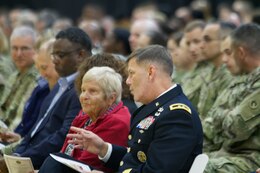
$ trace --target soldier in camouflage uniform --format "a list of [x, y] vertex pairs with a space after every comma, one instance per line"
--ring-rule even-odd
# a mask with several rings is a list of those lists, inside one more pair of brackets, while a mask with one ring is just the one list
[[200, 118], [203, 119], [206, 117], [208, 112], [214, 103], [219, 94], [228, 86], [232, 77], [230, 73], [225, 66], [222, 61], [221, 46], [221, 41], [234, 30], [236, 26], [233, 24], [225, 22], [221, 22], [219, 23], [214, 23], [208, 24], [205, 28], [203, 32], [203, 37], [202, 52], [205, 58], [214, 66], [212, 70], [208, 75], [209, 81], [203, 83], [200, 93], [199, 98], [198, 107], [198, 111], [200, 114]]
[[211, 65], [206, 61], [204, 59], [201, 52], [202, 40], [202, 34], [201, 34], [205, 25], [206, 24], [202, 21], [194, 21], [190, 23], [189, 23], [185, 29], [184, 32], [185, 32], [184, 37], [185, 37], [188, 48], [189, 54], [188, 56], [192, 56], [192, 58], [194, 58], [197, 63], [193, 70], [192, 70], [183, 76], [180, 83], [182, 84], [184, 92], [195, 107], [197, 108], [197, 104], [198, 104], [201, 87], [204, 83], [209, 81], [208, 73], [209, 74], [210, 74], [212, 70], [213, 66]]
[[212, 108], [207, 118], [203, 121], [204, 135], [204, 148], [208, 151], [212, 151], [208, 154], [210, 159], [204, 172], [209, 173], [235, 172], [238, 173], [250, 172], [255, 170], [260, 167], [260, 127], [260, 56], [260, 26], [255, 24], [247, 24], [241, 26], [233, 32], [229, 38], [230, 40], [230, 49], [224, 51], [228, 56], [228, 58], [222, 57], [232, 74], [236, 75], [247, 74], [247, 75], [236, 79], [218, 98], [215, 104], [220, 104]]
[[11, 52], [12, 59], [18, 71], [13, 72], [10, 76], [7, 82], [12, 88], [5, 88], [4, 92], [1, 98], [0, 105], [1, 105], [0, 110], [0, 117], [7, 126], [11, 129], [17, 126], [21, 119], [23, 109], [26, 101], [30, 95], [33, 89], [36, 85], [36, 79], [38, 78], [38, 74], [34, 66], [33, 56], [35, 55], [34, 47], [36, 40], [36, 34], [34, 30], [29, 27], [21, 26], [22, 27], [15, 28], [10, 38]]

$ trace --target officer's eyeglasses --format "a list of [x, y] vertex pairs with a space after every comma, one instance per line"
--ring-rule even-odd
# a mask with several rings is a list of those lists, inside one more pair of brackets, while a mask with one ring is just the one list
[[53, 59], [61, 59], [65, 58], [65, 57], [70, 55], [71, 54], [80, 50], [80, 48], [70, 51], [64, 52], [52, 52], [51, 54]]

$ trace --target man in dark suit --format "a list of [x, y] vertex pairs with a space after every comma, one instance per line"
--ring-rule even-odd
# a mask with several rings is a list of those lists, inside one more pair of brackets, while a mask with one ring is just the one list
[[126, 82], [129, 86], [135, 100], [144, 104], [132, 115], [130, 131], [128, 138], [128, 149], [110, 144], [102, 140], [95, 134], [85, 130], [76, 128], [71, 128], [79, 134], [70, 134], [67, 136], [75, 139], [68, 142], [78, 145], [77, 147], [82, 148], [99, 155], [100, 159], [104, 161], [107, 166], [125, 173], [134, 172], [157, 173], [175, 173], [179, 172], [184, 173], [188, 173], [191, 166], [196, 156], [202, 152], [203, 134], [200, 120], [197, 113], [183, 92], [180, 86], [172, 83], [171, 77], [173, 70], [173, 64], [170, 55], [164, 47], [158, 45], [154, 45], [134, 51], [129, 57], [128, 61], [128, 71], [129, 75]]
[[78, 113], [81, 108], [74, 86], [74, 80], [77, 74], [77, 67], [83, 59], [91, 55], [91, 41], [87, 34], [83, 31], [81, 29], [72, 27], [59, 32], [56, 36], [56, 40], [53, 46], [53, 63], [55, 64], [55, 68], [61, 78], [59, 79], [58, 83], [44, 101], [40, 109], [39, 118], [30, 132], [23, 139], [14, 152], [14, 154], [24, 157], [30, 157], [33, 163], [34, 168], [38, 169], [46, 158], [51, 153], [60, 151], [69, 128], [72, 121]]

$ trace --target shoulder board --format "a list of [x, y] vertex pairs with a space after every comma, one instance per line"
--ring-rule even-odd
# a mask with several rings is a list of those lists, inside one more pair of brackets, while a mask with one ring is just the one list
[[169, 107], [171, 111], [174, 110], [181, 109], [186, 111], [190, 113], [191, 115], [191, 110], [187, 105], [180, 103], [175, 103], [177, 104], [173, 104], [169, 106]]

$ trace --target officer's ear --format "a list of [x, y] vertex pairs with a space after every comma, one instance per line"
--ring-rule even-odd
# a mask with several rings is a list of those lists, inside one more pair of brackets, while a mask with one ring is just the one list
[[147, 71], [148, 69], [148, 77], [149, 79], [153, 79], [155, 75], [156, 71], [156, 66], [155, 66], [152, 64], [149, 65]]

